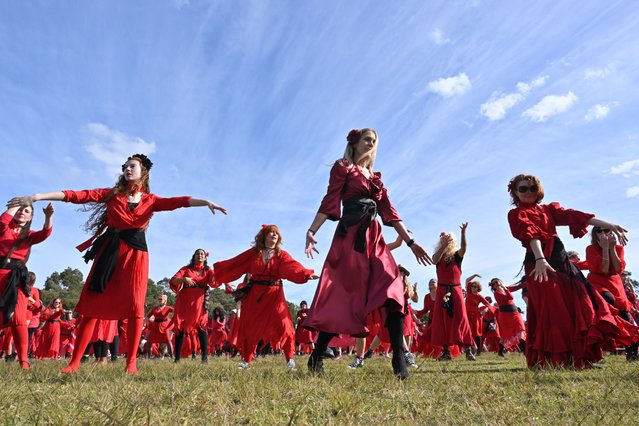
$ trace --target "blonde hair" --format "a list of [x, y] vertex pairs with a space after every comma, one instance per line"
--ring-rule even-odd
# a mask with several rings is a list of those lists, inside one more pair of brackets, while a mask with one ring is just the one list
[[[449, 259], [453, 257], [455, 253], [458, 249], [457, 244], [457, 240], [455, 234], [450, 232], [441, 232], [439, 240], [435, 247], [434, 252], [438, 251], [444, 247], [444, 244], [447, 244], [442, 254], [442, 259]], [[450, 243], [446, 243], [443, 237], [446, 235], [449, 236], [451, 239]]]
[[[365, 167], [372, 171], [375, 163], [377, 147], [379, 142], [378, 134], [375, 129], [371, 128], [364, 128], [360, 130], [360, 139], [366, 132], [370, 132], [374, 134], [375, 138], [375, 142], [372, 149], [368, 154], [368, 160]], [[355, 143], [348, 143], [346, 147], [344, 152], [343, 159], [356, 166], [361, 158], [355, 158]]]

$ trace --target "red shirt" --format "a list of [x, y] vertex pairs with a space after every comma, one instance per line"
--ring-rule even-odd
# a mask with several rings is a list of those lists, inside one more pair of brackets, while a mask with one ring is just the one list
[[[19, 225], [13, 220], [13, 216], [5, 212], [0, 217], [0, 257], [6, 257], [9, 253], [12, 247], [22, 232], [15, 232]], [[11, 258], [24, 261], [31, 245], [40, 243], [50, 236], [53, 228], [48, 229], [44, 228], [39, 231], [28, 231], [28, 237], [19, 243], [15, 251], [11, 254]]]

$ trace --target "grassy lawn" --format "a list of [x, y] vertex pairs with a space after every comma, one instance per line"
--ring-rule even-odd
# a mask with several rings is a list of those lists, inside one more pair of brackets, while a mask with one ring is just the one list
[[639, 363], [628, 364], [623, 356], [607, 356], [602, 368], [582, 371], [560, 370], [529, 371], [521, 354], [512, 354], [504, 360], [493, 354], [483, 354], [474, 364], [461, 358], [445, 363], [418, 357], [419, 367], [408, 381], [400, 382], [393, 377], [389, 360], [379, 357], [367, 361], [364, 369], [348, 370], [350, 358], [325, 362], [326, 373], [321, 377], [308, 377], [305, 366], [307, 357], [297, 357], [298, 371], [286, 371], [284, 357], [257, 358], [250, 370], [237, 370], [238, 359], [212, 358], [207, 366], [187, 359], [177, 366], [169, 360], [141, 360], [139, 376], [125, 377], [123, 360], [102, 367], [84, 363], [77, 377], [60, 376], [57, 371], [66, 364], [61, 361], [35, 361], [31, 371], [21, 374], [16, 363], [1, 363], [0, 418], [3, 424], [338, 424], [587, 424], [639, 425]]

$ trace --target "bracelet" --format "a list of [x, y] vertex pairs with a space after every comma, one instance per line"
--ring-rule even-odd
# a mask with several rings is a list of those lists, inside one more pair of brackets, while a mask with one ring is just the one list
[[546, 260], [545, 257], [539, 257], [541, 258], [536, 258], [535, 261], [542, 260]]
[[410, 240], [406, 242], [407, 246], [410, 247], [415, 243], [415, 240], [414, 239], [410, 239]]
[[310, 233], [314, 236], [316, 233], [316, 231], [315, 231], [310, 228], [309, 227], [308, 232], [312, 232]]

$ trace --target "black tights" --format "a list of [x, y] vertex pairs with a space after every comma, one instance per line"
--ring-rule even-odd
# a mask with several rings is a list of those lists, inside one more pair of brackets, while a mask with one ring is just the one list
[[[201, 350], [202, 356], [202, 360], [204, 361], [208, 359], [208, 334], [203, 330], [198, 328], [197, 332]], [[175, 349], [174, 358], [176, 362], [181, 358], [181, 354], [184, 340], [184, 331], [180, 330], [176, 336], [175, 343]]]
[[107, 357], [108, 351], [108, 345], [107, 341], [99, 340], [93, 343], [94, 351], [94, 355], [96, 359], [103, 358]]

